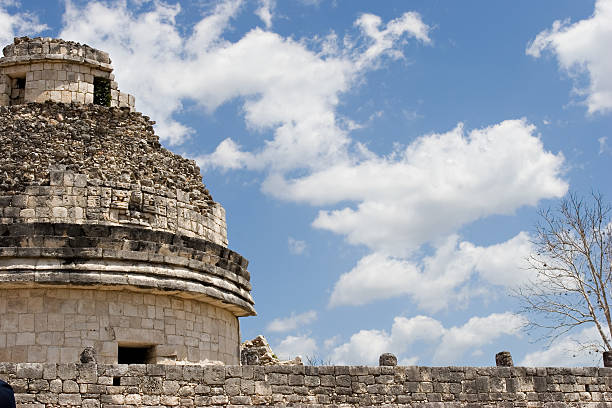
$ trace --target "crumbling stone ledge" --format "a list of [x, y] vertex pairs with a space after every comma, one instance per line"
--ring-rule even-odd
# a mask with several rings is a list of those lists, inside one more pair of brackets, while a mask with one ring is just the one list
[[0, 378], [6, 379], [15, 389], [18, 406], [44, 408], [63, 406], [79, 406], [90, 408], [185, 406], [197, 407], [214, 406], [246, 406], [345, 407], [374, 406], [397, 407], [545, 407], [551, 408], [572, 407], [612, 407], [612, 369], [604, 368], [447, 367], [388, 366], [384, 367], [349, 366], [206, 366], [122, 365], [13, 363], [0, 363]]

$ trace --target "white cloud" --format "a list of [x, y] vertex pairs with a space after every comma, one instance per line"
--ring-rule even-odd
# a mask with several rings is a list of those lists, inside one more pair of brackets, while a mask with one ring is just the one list
[[464, 354], [472, 349], [483, 346], [504, 335], [518, 336], [520, 329], [524, 324], [524, 319], [514, 314], [508, 312], [500, 314], [492, 314], [486, 317], [473, 317], [462, 326], [457, 326], [446, 329], [438, 320], [425, 316], [416, 316], [411, 318], [395, 317], [390, 334], [383, 330], [362, 330], [352, 335], [349, 341], [335, 348], [332, 352], [330, 357], [334, 364], [377, 364], [379, 355], [385, 352], [391, 352], [397, 355], [399, 361], [409, 364], [415, 364], [419, 358], [415, 356], [405, 356], [413, 343], [422, 342], [434, 348], [433, 363], [438, 364], [459, 364]]
[[303, 359], [309, 356], [317, 356], [317, 346], [315, 340], [305, 335], [301, 336], [288, 336], [284, 339], [276, 346], [273, 349], [274, 353], [282, 360], [288, 360], [293, 359], [297, 356], [299, 356]]
[[571, 24], [567, 21], [555, 21], [551, 29], [540, 32], [527, 48], [526, 53], [536, 58], [540, 57], [542, 52], [548, 49], [555, 53], [558, 59], [560, 67], [573, 75], [588, 74], [590, 81], [588, 89], [576, 90], [580, 94], [587, 94], [586, 101], [589, 113], [604, 113], [612, 110], [612, 59], [612, 54], [609, 49], [612, 42], [612, 0], [597, 0], [594, 12], [590, 18]]
[[387, 55], [393, 58], [402, 58], [403, 54], [400, 50], [394, 47], [394, 43], [405, 34], [407, 34], [425, 43], [430, 43], [429, 33], [430, 27], [423, 22], [419, 14], [415, 12], [406, 12], [400, 17], [389, 22], [386, 26], [381, 29], [382, 19], [378, 16], [366, 13], [361, 15], [354, 25], [359, 27], [364, 36], [369, 39], [369, 44], [365, 46], [365, 50], [356, 60], [358, 67], [366, 66], [376, 62], [381, 55]]
[[297, 315], [293, 313], [288, 317], [284, 318], [279, 318], [275, 319], [267, 325], [266, 330], [273, 332], [284, 332], [294, 330], [300, 328], [313, 322], [317, 319], [317, 314], [315, 310], [311, 310]]
[[307, 247], [307, 246], [306, 242], [301, 240], [297, 240], [291, 237], [288, 237], [288, 246], [290, 253], [294, 254], [295, 255], [299, 255], [303, 254]]
[[239, 145], [230, 138], [224, 140], [219, 144], [214, 152], [206, 156], [206, 165], [221, 168], [223, 171], [228, 170], [236, 170], [246, 166], [250, 167], [252, 166], [256, 166], [256, 159], [251, 153], [242, 151]]
[[607, 149], [608, 151], [607, 140], [609, 138], [605, 137], [600, 137], [599, 139], [598, 137], [599, 149], [599, 153], [600, 155], [604, 153]]
[[535, 134], [535, 127], [524, 120], [509, 120], [483, 129], [472, 130], [466, 135], [461, 125], [446, 133], [422, 136], [402, 150], [396, 150], [391, 156], [369, 158], [359, 162], [337, 164], [297, 179], [287, 181], [281, 178], [269, 179], [264, 186], [265, 191], [283, 199], [319, 205], [342, 203], [349, 201], [357, 202], [357, 206], [328, 211], [320, 211], [312, 225], [346, 236], [349, 243], [365, 245], [374, 250], [397, 256], [406, 256], [423, 244], [449, 235], [465, 224], [493, 214], [510, 214], [523, 205], [536, 205], [540, 199], [563, 196], [568, 188], [567, 183], [561, 179], [563, 155], [546, 152], [541, 141]]
[[[361, 259], [352, 270], [342, 275], [336, 283], [330, 298], [329, 306], [333, 307], [343, 305], [362, 305], [378, 300], [405, 295], [410, 297], [420, 309], [435, 312], [446, 308], [451, 304], [457, 307], [465, 306], [468, 298], [478, 293], [482, 293], [490, 285], [512, 287], [526, 281], [530, 273], [524, 261], [532, 250], [527, 233], [521, 232], [511, 239], [503, 243], [486, 247], [480, 247], [468, 242], [460, 242], [457, 235], [452, 235], [440, 243], [433, 255], [423, 258], [421, 262], [416, 262], [390, 257], [378, 252], [373, 253]], [[470, 284], [472, 278], [478, 278], [476, 287]]]
[[406, 357], [399, 360], [398, 361], [398, 365], [403, 366], [414, 366], [418, 364], [419, 358], [417, 357]]
[[602, 354], [595, 352], [593, 347], [588, 345], [597, 344], [601, 342], [597, 329], [593, 326], [584, 329], [575, 335], [567, 336], [560, 338], [553, 342], [550, 347], [527, 354], [518, 365], [523, 366], [538, 366], [542, 367], [561, 366], [602, 366]]
[[528, 270], [528, 266], [525, 261], [528, 256], [532, 253], [532, 247], [529, 235], [525, 232], [521, 232], [514, 237], [506, 242], [486, 247], [477, 247], [469, 243], [462, 243], [460, 248], [464, 251], [470, 253], [474, 262], [474, 268], [481, 278], [492, 284], [508, 287], [513, 287], [523, 284], [528, 278], [532, 277], [532, 271]]
[[256, 9], [255, 13], [264, 23], [267, 29], [271, 28], [275, 5], [275, 0], [259, 0], [260, 6]]
[[340, 336], [338, 335], [336, 335], [324, 340], [324, 347], [325, 349], [329, 349], [336, 346], [340, 341]]
[[[535, 205], [540, 199], [561, 196], [568, 187], [560, 177], [563, 157], [545, 151], [532, 126], [523, 120], [508, 121], [464, 134], [462, 125], [447, 133], [422, 136], [402, 150], [398, 149], [387, 157], [378, 156], [350, 138], [351, 120], [340, 117], [337, 111], [342, 95], [360, 82], [366, 72], [377, 68], [384, 60], [402, 58], [406, 39], [411, 38], [422, 44], [431, 44], [428, 27], [417, 13], [408, 12], [386, 23], [373, 14], [363, 14], [354, 23], [359, 34], [354, 41], [331, 34], [319, 41], [297, 40], [256, 28], [245, 33], [235, 42], [227, 41], [223, 35], [242, 8], [243, 0], [219, 1], [193, 28], [177, 26], [177, 17], [181, 11], [180, 5], [154, 1], [141, 8], [128, 8], [125, 1], [93, 1], [77, 4], [67, 0], [62, 37], [88, 43], [111, 53], [121, 89], [136, 95], [138, 108], [157, 120], [160, 137], [171, 143], [180, 143], [193, 131], [173, 117], [191, 100], [204, 111], [212, 112], [227, 101], [240, 100], [247, 127], [255, 133], [273, 134], [257, 148], [245, 150], [238, 141], [228, 137], [211, 153], [197, 158], [202, 167], [259, 170], [267, 174], [263, 189], [277, 198], [319, 205], [349, 205], [343, 208], [321, 211], [312, 225], [346, 236], [349, 243], [367, 245], [381, 259], [397, 263], [397, 279], [407, 260], [423, 243], [443, 240], [465, 224], [492, 214], [510, 214], [522, 205]], [[273, 2], [261, 0], [259, 5], [272, 11]], [[300, 178], [286, 179], [288, 174], [302, 174]]]
[[28, 13], [18, 13], [12, 14], [7, 11], [5, 7], [12, 7], [20, 5], [17, 1], [9, 0], [0, 1], [0, 43], [3, 46], [12, 43], [15, 36], [30, 35], [37, 34], [48, 28], [45, 24], [39, 23], [37, 17]]
[[351, 271], [342, 275], [336, 283], [330, 298], [329, 305], [333, 307], [343, 305], [360, 305], [369, 303], [375, 300], [389, 298], [410, 293], [412, 288], [412, 283], [417, 282], [416, 278], [419, 273], [416, 267], [407, 261], [387, 257], [379, 253], [373, 253], [361, 259]]
[[524, 317], [507, 312], [500, 314], [492, 314], [486, 317], [472, 317], [463, 326], [457, 327], [453, 327], [445, 331], [442, 337], [441, 342], [433, 356], [433, 363], [443, 365], [452, 364], [456, 358], [473, 349], [489, 344], [494, 340], [503, 335], [510, 335], [517, 336], [526, 323]]
[[337, 347], [332, 351], [330, 359], [337, 365], [376, 365], [379, 357], [382, 353], [390, 351], [390, 345], [391, 341], [388, 334], [384, 331], [378, 330], [362, 330], [351, 336], [350, 341]]
[[[95, 1], [79, 5], [67, 0], [65, 12], [63, 16], [64, 26], [60, 34], [62, 38], [86, 43], [110, 53], [121, 90], [135, 95], [138, 109], [149, 115], [157, 121], [157, 130], [161, 137], [171, 142], [177, 142], [188, 136], [192, 130], [172, 118], [172, 114], [182, 109], [181, 94], [181, 82], [188, 78], [193, 79], [187, 72], [189, 67], [181, 67], [185, 42], [177, 30], [175, 20], [181, 9], [179, 3], [173, 6], [162, 2], [155, 2], [151, 9], [141, 13], [131, 10], [124, 1], [105, 2]], [[214, 24], [210, 16], [200, 24], [209, 23], [206, 28], [214, 34], [220, 23]], [[206, 36], [197, 37], [201, 30], [193, 34], [201, 43], [206, 44]]]
[[395, 317], [391, 332], [391, 337], [393, 348], [401, 353], [406, 346], [418, 341], [436, 341], [445, 331], [444, 327], [439, 321], [427, 316], [416, 316], [412, 318], [400, 317]]
[[[62, 37], [89, 43], [93, 46], [109, 51], [114, 62], [120, 88], [137, 96], [137, 107], [157, 120], [160, 137], [172, 143], [180, 143], [193, 131], [172, 117], [182, 109], [184, 101], [193, 101], [205, 111], [211, 112], [224, 103], [237, 99], [242, 100], [247, 126], [254, 130], [271, 130], [275, 136], [253, 152], [242, 152], [237, 142], [229, 138], [213, 153], [198, 158], [203, 167], [213, 166], [228, 169], [244, 168], [282, 172], [298, 168], [315, 168], [333, 160], [346, 160], [350, 140], [337, 117], [336, 110], [340, 95], [354, 85], [363, 72], [377, 67], [383, 57], [400, 58], [401, 39], [409, 35], [427, 43], [427, 27], [414, 12], [386, 24], [364, 23], [362, 17], [357, 25], [363, 38], [352, 46], [328, 46], [333, 37], [327, 37], [320, 50], [308, 48], [312, 41], [300, 41], [256, 28], [247, 32], [236, 42], [226, 41], [223, 36], [231, 21], [241, 10], [242, 0], [227, 0], [220, 2], [195, 26], [189, 35], [182, 35], [185, 27], [177, 26], [176, 17], [181, 11], [180, 5], [155, 2], [141, 10], [128, 9], [125, 2], [117, 0], [108, 2], [92, 1], [80, 6], [67, 1]], [[259, 14], [266, 24], [272, 22], [274, 1], [261, 0]]]

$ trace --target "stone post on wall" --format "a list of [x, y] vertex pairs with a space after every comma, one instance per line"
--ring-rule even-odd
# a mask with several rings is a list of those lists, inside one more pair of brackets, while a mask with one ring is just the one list
[[503, 351], [496, 354], [495, 357], [496, 362], [496, 366], [501, 367], [511, 367], [513, 366], [513, 362], [512, 357], [510, 352], [506, 351]]

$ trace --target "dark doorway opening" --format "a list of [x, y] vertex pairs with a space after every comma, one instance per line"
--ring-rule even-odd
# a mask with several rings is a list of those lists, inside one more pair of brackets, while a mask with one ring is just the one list
[[25, 103], [25, 98], [26, 78], [24, 73], [23, 76], [12, 78], [11, 79], [10, 103], [10, 105], [17, 105]]
[[94, 77], [94, 104], [109, 107], [111, 106], [111, 86], [109, 78], [98, 77]]
[[153, 355], [153, 346], [136, 347], [126, 346], [118, 346], [118, 364], [146, 364], [151, 362]]

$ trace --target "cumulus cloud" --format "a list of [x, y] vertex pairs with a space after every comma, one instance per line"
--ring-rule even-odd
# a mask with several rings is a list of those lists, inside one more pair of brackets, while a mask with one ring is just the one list
[[300, 314], [296, 314], [292, 313], [289, 317], [283, 318], [279, 318], [275, 319], [267, 325], [266, 330], [273, 332], [282, 332], [291, 331], [300, 328], [313, 322], [317, 319], [317, 311], [311, 310]]
[[426, 316], [416, 316], [411, 318], [401, 317], [395, 317], [390, 333], [384, 330], [362, 330], [352, 335], [349, 341], [333, 349], [330, 358], [336, 364], [376, 364], [379, 355], [385, 352], [391, 352], [397, 355], [400, 361], [410, 364], [416, 364], [417, 357], [405, 355], [413, 344], [421, 341], [434, 348], [433, 364], [458, 364], [461, 360], [462, 356], [470, 350], [490, 343], [501, 336], [507, 335], [516, 336], [520, 334], [520, 329], [525, 323], [523, 317], [508, 312], [499, 314], [494, 314], [484, 317], [474, 317], [468, 320], [464, 325], [445, 328], [440, 321]]
[[9, 7], [15, 7], [19, 5], [19, 2], [12, 0], [2, 0], [0, 3], [0, 44], [7, 44], [12, 43], [15, 36], [30, 35], [37, 34], [48, 28], [45, 24], [41, 24], [36, 16], [25, 12], [11, 13], [8, 10]]
[[297, 356], [304, 358], [308, 356], [315, 356], [317, 353], [317, 345], [315, 340], [308, 336], [305, 335], [301, 336], [288, 336], [277, 345], [273, 349], [276, 355], [282, 360], [288, 360], [293, 359]]
[[335, 348], [332, 352], [330, 357], [334, 364], [341, 365], [348, 365], [352, 364], [359, 365], [373, 365], [377, 363], [377, 359], [382, 353], [390, 351], [389, 347], [390, 341], [389, 335], [385, 331], [379, 330], [362, 330], [351, 336], [350, 341]]
[[[460, 307], [473, 292], [482, 291], [484, 284], [509, 286], [510, 287], [525, 282], [529, 274], [524, 261], [531, 250], [529, 236], [523, 231], [511, 239], [503, 243], [485, 247], [476, 246], [470, 242], [460, 241], [458, 235], [451, 235], [440, 244], [433, 255], [425, 257], [418, 263], [399, 258], [395, 258], [376, 252], [362, 258], [352, 270], [342, 275], [336, 283], [330, 298], [329, 306], [352, 305], [362, 305], [381, 299], [405, 295], [410, 296], [420, 309], [436, 312], [452, 304]], [[472, 277], [478, 277], [478, 288], [471, 288], [468, 284]]]
[[[361, 33], [361, 40], [349, 46], [321, 44], [321, 49], [309, 48], [310, 41], [299, 41], [257, 28], [250, 30], [234, 43], [222, 37], [231, 21], [241, 10], [242, 0], [227, 0], [220, 2], [189, 30], [178, 26], [176, 18], [181, 11], [180, 5], [158, 1], [140, 9], [128, 9], [126, 2], [117, 0], [108, 2], [94, 1], [80, 5], [67, 1], [61, 37], [78, 40], [109, 51], [117, 69], [117, 78], [122, 89], [138, 95], [137, 108], [156, 118], [160, 137], [172, 143], [180, 143], [193, 131], [174, 118], [186, 101], [193, 101], [206, 112], [212, 112], [221, 105], [236, 98], [241, 100], [247, 126], [252, 129], [272, 131], [274, 137], [253, 152], [242, 152], [236, 140], [226, 139], [213, 153], [198, 158], [202, 167], [269, 169], [282, 172], [297, 168], [319, 166], [328, 160], [346, 158], [346, 150], [349, 140], [336, 112], [340, 94], [350, 89], [362, 73], [377, 66], [383, 57], [400, 58], [400, 39], [410, 36], [427, 43], [427, 27], [414, 12], [385, 24], [362, 16], [355, 28]], [[274, 0], [261, 0], [257, 12], [268, 28], [272, 23]]]
[[422, 21], [420, 15], [415, 12], [406, 12], [400, 17], [390, 21], [387, 25], [383, 27], [382, 19], [376, 15], [365, 13], [355, 22], [355, 26], [359, 27], [363, 35], [369, 39], [368, 44], [364, 46], [365, 51], [357, 58], [356, 63], [359, 68], [373, 63], [378, 59], [380, 55], [386, 54], [394, 58], [402, 58], [403, 54], [400, 50], [394, 47], [394, 43], [406, 33], [415, 38], [425, 43], [431, 42], [429, 35], [429, 26]]
[[[180, 4], [170, 5], [163, 2], [155, 2], [151, 9], [138, 13], [128, 8], [127, 2], [106, 2], [96, 1], [79, 4], [66, 0], [63, 18], [64, 26], [60, 33], [62, 38], [86, 43], [110, 53], [120, 88], [137, 96], [137, 108], [158, 120], [157, 130], [163, 138], [171, 142], [177, 142], [185, 138], [190, 133], [190, 129], [172, 118], [172, 114], [182, 108], [182, 100], [174, 95], [180, 94], [180, 79], [189, 77], [180, 66], [185, 42], [176, 28], [176, 17], [181, 10]], [[212, 32], [221, 24], [214, 24], [213, 17], [208, 17], [206, 29]], [[201, 35], [200, 41], [205, 44], [206, 38]]]
[[[218, 1], [192, 28], [177, 25], [181, 4], [156, 1], [129, 8], [127, 2], [118, 0], [78, 3], [67, 0], [62, 37], [88, 43], [111, 53], [121, 89], [137, 96], [137, 108], [157, 119], [160, 138], [170, 143], [182, 143], [193, 131], [175, 118], [187, 100], [209, 114], [232, 99], [240, 101], [246, 124], [252, 135], [272, 135], [262, 143], [241, 143], [240, 139], [226, 138], [213, 151], [196, 158], [203, 168], [262, 170], [266, 175], [262, 189], [277, 198], [329, 207], [320, 211], [312, 225], [345, 236], [350, 244], [364, 245], [372, 250], [372, 259], [364, 258], [363, 263], [390, 265], [396, 282], [404, 283], [406, 271], [426, 277], [425, 268], [411, 268], [413, 254], [426, 242], [441, 242], [456, 233], [461, 226], [492, 214], [510, 214], [522, 205], [535, 205], [540, 199], [562, 196], [568, 187], [561, 177], [562, 155], [546, 152], [532, 125], [523, 120], [510, 120], [485, 128], [465, 132], [462, 125], [446, 133], [425, 135], [386, 156], [379, 156], [351, 139], [350, 132], [357, 125], [337, 113], [343, 94], [360, 83], [365, 73], [379, 67], [385, 60], [402, 58], [408, 39], [419, 44], [431, 44], [430, 27], [413, 11], [386, 22], [376, 15], [362, 14], [355, 20], [354, 31], [345, 37], [332, 33], [322, 39], [294, 39], [255, 27], [229, 42], [223, 35], [242, 8], [243, 0]], [[259, 15], [267, 26], [272, 23], [274, 0], [260, 0]], [[369, 300], [379, 298], [384, 288], [375, 288]], [[406, 289], [399, 286], [392, 295], [404, 294]], [[449, 287], [462, 282], [458, 277]]]
[[612, 111], [612, 78], [610, 74], [612, 70], [612, 54], [608, 51], [612, 40], [612, 0], [597, 0], [594, 12], [591, 17], [572, 24], [568, 21], [555, 21], [550, 29], [541, 32], [527, 45], [526, 54], [539, 58], [544, 50], [549, 50], [556, 55], [561, 68], [572, 75], [588, 74], [590, 82], [588, 88], [575, 90], [580, 94], [586, 94], [586, 103], [589, 113], [603, 113]]
[[334, 335], [336, 336], [333, 336], [324, 340], [324, 347], [325, 349], [329, 349], [336, 346], [340, 341], [340, 336], [338, 335]]
[[593, 345], [597, 345], [601, 342], [597, 329], [593, 326], [584, 329], [574, 335], [570, 335], [562, 337], [553, 342], [548, 348], [528, 353], [518, 365], [523, 366], [539, 366], [543, 367], [560, 366], [596, 366], [602, 364], [601, 354], [594, 351]]
[[563, 156], [546, 151], [535, 133], [535, 127], [524, 120], [508, 120], [498, 124], [466, 133], [461, 125], [446, 133], [422, 136], [406, 147], [387, 157], [372, 157], [357, 163], [341, 163], [303, 177], [289, 181], [276, 179], [265, 185], [266, 191], [280, 198], [319, 205], [334, 204], [349, 201], [358, 202], [356, 206], [320, 212], [312, 225], [346, 236], [349, 243], [366, 245], [371, 249], [398, 256], [405, 256], [424, 243], [446, 236], [465, 224], [493, 214], [510, 214], [523, 205], [535, 205], [541, 199], [562, 196], [568, 188], [567, 183], [561, 179]]
[[[425, 135], [384, 157], [365, 151], [360, 159], [337, 163], [298, 178], [270, 177], [264, 184], [264, 190], [281, 199], [307, 203], [317, 206], [343, 205], [335, 210], [320, 210], [312, 226], [346, 236], [348, 243], [367, 246], [372, 252], [360, 260], [354, 268], [340, 277], [332, 293], [330, 305], [356, 305], [400, 295], [410, 295], [422, 309], [436, 311], [446, 307], [448, 301], [462, 301], [478, 291], [465, 286], [473, 274], [492, 285], [510, 286], [516, 282], [516, 277], [524, 275], [520, 262], [530, 251], [527, 234], [522, 233], [505, 243], [484, 248], [460, 241], [457, 232], [462, 226], [494, 214], [511, 214], [524, 205], [536, 205], [540, 199], [562, 197], [569, 187], [563, 179], [563, 155], [546, 151], [533, 125], [524, 120], [507, 120], [495, 125], [466, 132], [461, 124], [447, 133]], [[435, 247], [435, 254], [420, 261], [415, 260], [421, 247], [428, 243]]]
[[274, 9], [276, 4], [275, 0], [259, 0], [259, 6], [256, 10], [255, 13], [262, 21], [268, 29], [272, 26], [272, 22]]
[[490, 343], [494, 340], [503, 335], [512, 335], [516, 336], [520, 335], [521, 330], [527, 323], [524, 317], [511, 313], [492, 314], [486, 317], [472, 317], [463, 326], [450, 328], [443, 333], [440, 346], [436, 350], [433, 357], [434, 364], [446, 365], [452, 363], [457, 355], [462, 355], [472, 349], [480, 347]]

